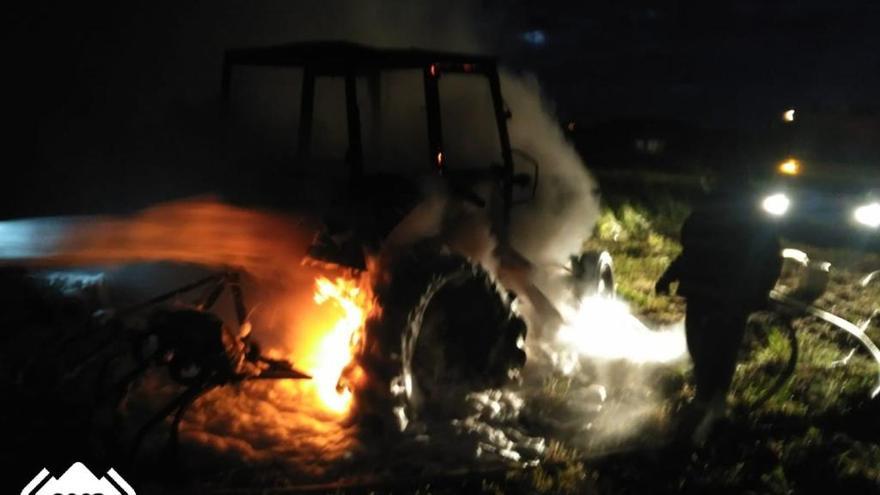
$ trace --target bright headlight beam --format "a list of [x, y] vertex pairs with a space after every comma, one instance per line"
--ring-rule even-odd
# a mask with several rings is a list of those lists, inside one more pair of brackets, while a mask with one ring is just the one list
[[782, 216], [788, 211], [791, 202], [787, 195], [783, 193], [777, 193], [767, 196], [762, 202], [762, 207], [764, 211], [774, 216]]
[[783, 162], [779, 165], [777, 170], [782, 174], [789, 175], [798, 175], [800, 172], [800, 162], [797, 160], [792, 158]]
[[869, 204], [863, 205], [855, 209], [853, 215], [856, 221], [861, 224], [872, 228], [876, 228], [880, 227], [880, 202], [874, 202]]

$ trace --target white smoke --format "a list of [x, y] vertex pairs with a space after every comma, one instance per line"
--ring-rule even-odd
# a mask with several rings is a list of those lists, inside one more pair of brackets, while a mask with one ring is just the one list
[[543, 99], [537, 79], [532, 76], [516, 76], [506, 73], [502, 80], [503, 92], [514, 117], [508, 122], [512, 146], [532, 156], [539, 163], [538, 189], [534, 201], [515, 208], [511, 236], [512, 245], [533, 262], [548, 264], [563, 264], [571, 254], [580, 254], [584, 242], [589, 238], [599, 214], [597, 186], [578, 154], [567, 140], [547, 100]]

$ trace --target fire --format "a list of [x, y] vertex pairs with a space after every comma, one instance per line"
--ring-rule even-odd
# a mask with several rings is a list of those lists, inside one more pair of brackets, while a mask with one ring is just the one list
[[71, 217], [31, 219], [0, 222], [0, 264], [32, 262], [42, 266], [86, 266], [144, 262], [174, 261], [213, 267], [237, 267], [261, 279], [272, 280], [279, 276], [296, 276], [293, 260], [300, 259], [306, 254], [313, 232], [309, 219], [228, 205], [211, 199], [199, 198], [159, 204], [129, 216], [105, 217]]
[[352, 400], [352, 390], [342, 375], [351, 362], [361, 340], [364, 324], [373, 307], [372, 298], [369, 293], [356, 279], [338, 277], [333, 281], [320, 275], [315, 281], [314, 303], [321, 307], [332, 305], [334, 316], [327, 323], [327, 329], [316, 329], [321, 333], [311, 357], [314, 364], [311, 370], [315, 391], [322, 404], [330, 411], [343, 414], [349, 410]]
[[160, 204], [130, 216], [33, 219], [0, 223], [0, 264], [18, 263], [51, 266], [107, 265], [141, 262], [173, 261], [247, 272], [259, 285], [268, 281], [267, 287], [282, 287], [277, 294], [262, 293], [264, 300], [249, 300], [251, 307], [260, 307], [254, 317], [255, 337], [271, 341], [266, 348], [269, 357], [290, 359], [296, 366], [313, 376], [313, 380], [290, 381], [274, 384], [291, 393], [290, 399], [307, 409], [313, 405], [333, 415], [349, 412], [353, 398], [350, 385], [364, 378], [363, 370], [350, 366], [359, 344], [366, 319], [374, 308], [372, 293], [366, 276], [339, 276], [331, 279], [295, 262], [304, 258], [315, 228], [308, 218], [236, 207], [210, 199], [201, 198]]

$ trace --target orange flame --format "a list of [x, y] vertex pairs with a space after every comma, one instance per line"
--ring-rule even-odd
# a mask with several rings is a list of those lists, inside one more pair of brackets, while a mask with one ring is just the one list
[[[362, 336], [364, 323], [375, 307], [368, 276], [342, 276], [331, 279], [316, 273], [314, 267], [300, 265], [316, 228], [309, 219], [237, 207], [208, 199], [193, 199], [157, 205], [131, 216], [28, 220], [16, 224], [26, 236], [10, 246], [0, 245], [0, 263], [32, 263], [40, 265], [68, 266], [153, 261], [173, 261], [244, 270], [275, 289], [283, 288], [279, 295], [265, 293], [261, 305], [258, 339], [269, 339], [268, 354], [274, 358], [288, 357], [300, 368], [312, 375], [314, 380], [286, 381], [276, 384], [293, 393], [296, 398], [308, 397], [306, 407], [313, 405], [332, 415], [348, 413], [354, 399], [350, 387], [363, 377], [363, 371], [351, 364]], [[15, 255], [3, 259], [4, 248]]]
[[0, 253], [12, 252], [16, 255], [8, 258], [5, 262], [29, 262], [40, 265], [68, 266], [160, 261], [174, 261], [200, 264], [205, 266], [242, 268], [257, 277], [273, 279], [279, 276], [291, 276], [296, 266], [291, 260], [301, 259], [306, 253], [314, 228], [305, 217], [298, 217], [237, 207], [208, 199], [191, 199], [159, 204], [130, 216], [108, 217], [72, 217], [65, 219], [34, 219], [17, 222], [27, 227], [16, 245], [5, 246], [0, 239]]
[[335, 412], [347, 412], [351, 404], [352, 394], [349, 386], [342, 378], [343, 372], [350, 364], [359, 343], [365, 321], [369, 313], [371, 304], [355, 280], [337, 278], [334, 283], [322, 276], [316, 280], [315, 303], [321, 305], [332, 301], [342, 314], [320, 341], [315, 357], [318, 364], [313, 371], [313, 380], [319, 398], [328, 409]]
[[359, 370], [350, 369], [361, 342], [365, 321], [376, 308], [369, 285], [360, 279], [352, 277], [338, 277], [333, 280], [320, 275], [315, 278], [314, 292], [312, 298], [315, 306], [306, 310], [298, 319], [297, 330], [290, 334], [297, 340], [291, 344], [294, 353], [290, 358], [311, 375], [314, 379], [299, 383], [311, 389], [321, 408], [330, 413], [345, 415], [350, 411], [353, 399], [351, 377], [359, 377]]

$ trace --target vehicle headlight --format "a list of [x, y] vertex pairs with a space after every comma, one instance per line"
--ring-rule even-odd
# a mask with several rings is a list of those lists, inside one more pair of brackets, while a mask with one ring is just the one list
[[801, 162], [794, 158], [790, 158], [778, 164], [777, 171], [779, 173], [785, 175], [795, 176], [800, 174], [801, 170]]
[[854, 218], [858, 223], [872, 228], [876, 228], [880, 227], [880, 202], [874, 202], [857, 207], [854, 211]]
[[774, 193], [764, 198], [761, 205], [764, 211], [774, 216], [783, 216], [788, 211], [791, 202], [787, 195], [783, 193]]

